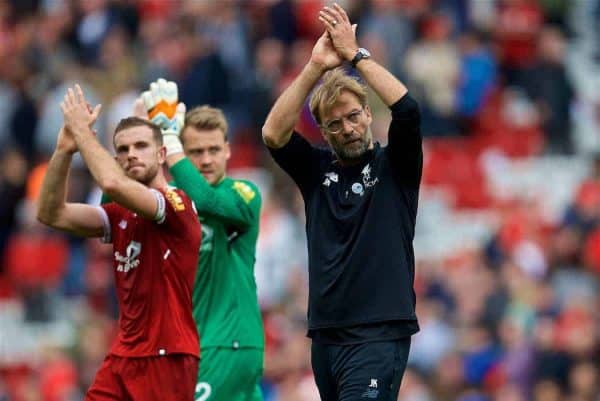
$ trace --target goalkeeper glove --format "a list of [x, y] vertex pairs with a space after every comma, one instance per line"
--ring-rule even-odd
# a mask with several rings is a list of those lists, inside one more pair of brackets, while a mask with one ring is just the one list
[[178, 89], [176, 83], [161, 78], [150, 84], [150, 90], [142, 93], [142, 100], [148, 114], [148, 118], [155, 124], [160, 127], [163, 137], [163, 143], [166, 148], [166, 152], [167, 156], [177, 153], [183, 153], [183, 148], [179, 136], [184, 124], [186, 108], [184, 103], [178, 103]]

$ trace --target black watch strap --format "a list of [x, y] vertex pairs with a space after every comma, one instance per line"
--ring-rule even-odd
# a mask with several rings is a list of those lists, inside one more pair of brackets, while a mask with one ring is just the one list
[[370, 57], [370, 53], [365, 49], [361, 48], [359, 48], [356, 53], [351, 62], [352, 67], [355, 68], [358, 62], [362, 60], [363, 59], [368, 58]]

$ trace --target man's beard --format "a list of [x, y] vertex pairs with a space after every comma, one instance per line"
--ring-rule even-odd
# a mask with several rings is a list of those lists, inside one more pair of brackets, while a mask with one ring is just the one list
[[127, 174], [129, 178], [133, 179], [147, 186], [153, 181], [157, 174], [158, 170], [157, 168], [150, 168], [146, 170], [140, 175], [138, 174], [130, 174], [132, 173]]
[[349, 146], [338, 143], [336, 144], [331, 144], [334, 152], [338, 158], [342, 161], [352, 161], [357, 160], [363, 157], [369, 148], [371, 141], [371, 136], [369, 132], [363, 137], [361, 137], [358, 141], [354, 143]]

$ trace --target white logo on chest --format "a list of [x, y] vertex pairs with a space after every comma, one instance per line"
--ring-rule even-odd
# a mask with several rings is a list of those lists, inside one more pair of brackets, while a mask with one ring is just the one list
[[373, 180], [371, 177], [371, 168], [370, 164], [367, 164], [363, 169], [361, 172], [362, 176], [362, 180], [365, 187], [368, 188], [373, 186], [378, 182], [378, 178], [376, 176]]
[[119, 263], [117, 267], [117, 271], [126, 273], [130, 270], [137, 267], [140, 263], [140, 260], [138, 258], [141, 252], [141, 244], [135, 241], [131, 241], [126, 249], [126, 255], [122, 255], [116, 250], [114, 254], [115, 260]]
[[353, 183], [351, 189], [354, 194], [357, 194], [362, 196], [364, 193], [364, 189], [362, 184], [358, 183]]
[[[362, 180], [361, 178], [362, 183], [358, 182], [353, 183], [351, 187], [352, 193], [362, 196], [364, 195], [367, 188], [372, 187], [378, 182], [378, 177], [371, 178], [371, 167], [369, 163], [361, 170]], [[346, 197], [348, 197], [348, 192], [346, 192]]]
[[337, 183], [339, 179], [338, 174], [334, 172], [328, 172], [326, 173], [325, 174], [325, 179], [322, 185], [329, 187], [332, 182], [335, 183]]

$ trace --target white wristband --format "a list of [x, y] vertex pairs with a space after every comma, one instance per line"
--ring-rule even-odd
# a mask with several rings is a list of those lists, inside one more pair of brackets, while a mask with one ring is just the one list
[[183, 148], [181, 143], [179, 139], [176, 135], [163, 135], [163, 145], [165, 146], [166, 150], [166, 156], [170, 156], [177, 153], [183, 153]]

